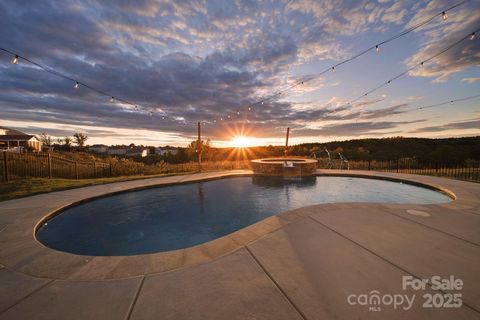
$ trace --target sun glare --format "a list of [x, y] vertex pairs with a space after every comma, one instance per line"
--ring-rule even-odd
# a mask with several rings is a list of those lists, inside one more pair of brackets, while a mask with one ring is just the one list
[[242, 136], [236, 136], [232, 141], [232, 146], [236, 148], [246, 148], [250, 146], [250, 140], [248, 137]]

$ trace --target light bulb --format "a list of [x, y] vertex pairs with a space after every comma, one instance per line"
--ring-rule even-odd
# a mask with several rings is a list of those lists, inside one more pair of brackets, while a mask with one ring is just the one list
[[217, 120], [215, 119], [213, 121], [215, 124]]
[[223, 118], [220, 118], [221, 121], [223, 121]]
[[150, 111], [150, 116], [153, 116], [153, 111]]
[[134, 108], [137, 112], [138, 110], [138, 106], [136, 104]]
[[387, 84], [390, 84], [391, 82], [391, 80], [387, 81]]
[[75, 89], [78, 89], [79, 87], [79, 82], [77, 81], [74, 86]]
[[335, 67], [333, 65], [331, 68], [332, 72], [335, 72]]
[[12, 63], [10, 64], [18, 64], [19, 60], [18, 54], [17, 56], [16, 54], [14, 58], [11, 59], [13, 60], [9, 61]]
[[444, 10], [442, 13], [442, 17], [443, 21], [446, 21], [448, 18], [448, 16], [446, 12]]
[[420, 67], [423, 67], [424, 66], [424, 62], [423, 61], [420, 63]]
[[162, 120], [165, 120], [165, 116], [162, 116]]
[[251, 107], [248, 107], [248, 110], [251, 111]]
[[470, 36], [471, 37], [468, 39], [473, 40], [475, 39], [475, 32], [473, 32]]
[[110, 102], [113, 102], [115, 98], [113, 96], [110, 98]]
[[237, 115], [240, 115], [240, 113], [241, 112], [237, 111]]
[[227, 118], [230, 118], [230, 115], [228, 115]]
[[376, 44], [375, 49], [378, 54], [380, 51], [380, 49], [378, 45], [377, 46]]

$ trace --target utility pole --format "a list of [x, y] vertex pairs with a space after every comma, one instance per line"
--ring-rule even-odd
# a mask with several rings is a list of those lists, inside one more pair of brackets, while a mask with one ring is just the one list
[[286, 141], [284, 153], [285, 157], [289, 156], [288, 155], [288, 147], [289, 133], [290, 129], [288, 126], [286, 136]]
[[202, 151], [201, 134], [201, 122], [198, 122], [197, 124], [198, 128], [198, 132], [197, 147], [198, 161], [199, 171], [201, 171], [201, 159]]

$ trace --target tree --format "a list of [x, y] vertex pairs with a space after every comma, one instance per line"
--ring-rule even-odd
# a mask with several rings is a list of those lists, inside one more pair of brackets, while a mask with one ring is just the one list
[[64, 146], [69, 147], [71, 147], [72, 142], [72, 138], [68, 136], [66, 136], [63, 140], [63, 142]]
[[50, 135], [47, 134], [49, 133], [43, 132], [39, 135], [39, 139], [43, 145], [50, 146], [52, 145], [52, 139]]
[[73, 135], [75, 143], [79, 148], [83, 148], [87, 139], [88, 139], [87, 135], [83, 133], [78, 132]]

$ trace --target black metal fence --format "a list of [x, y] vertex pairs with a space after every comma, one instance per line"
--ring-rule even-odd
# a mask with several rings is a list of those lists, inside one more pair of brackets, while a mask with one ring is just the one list
[[7, 181], [34, 177], [47, 178], [82, 179], [108, 177], [112, 175], [112, 168], [110, 164], [101, 162], [95, 162], [75, 161], [67, 159], [48, 153], [24, 153], [0, 152], [0, 171], [1, 181]]
[[445, 177], [467, 181], [480, 182], [480, 161], [476, 160], [470, 160], [454, 163], [430, 162], [425, 162], [414, 159], [398, 159], [400, 160], [382, 161], [377, 161], [373, 160], [367, 161], [349, 161], [349, 168], [352, 170], [366, 170], [386, 172], [402, 173], [435, 176]]

